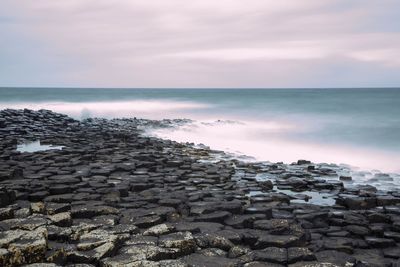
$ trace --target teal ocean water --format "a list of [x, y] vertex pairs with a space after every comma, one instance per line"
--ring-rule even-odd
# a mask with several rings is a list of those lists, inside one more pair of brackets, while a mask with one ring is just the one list
[[52, 88], [0, 88], [0, 108], [16, 108], [49, 109], [67, 114], [78, 119], [89, 117], [140, 117], [156, 119], [167, 118], [184, 118], [193, 119], [193, 123], [173, 129], [158, 130], [151, 133], [160, 137], [205, 144], [217, 149], [221, 149], [240, 154], [245, 154], [263, 160], [291, 162], [300, 158], [309, 159], [316, 162], [343, 163], [369, 170], [378, 169], [389, 172], [400, 172], [400, 89], [392, 88], [358, 89], [172, 89], [128, 89]]

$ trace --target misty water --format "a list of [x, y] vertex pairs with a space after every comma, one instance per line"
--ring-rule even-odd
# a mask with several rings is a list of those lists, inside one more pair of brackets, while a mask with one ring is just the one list
[[189, 118], [194, 122], [171, 129], [154, 129], [150, 134], [163, 138], [184, 142], [202, 143], [213, 148], [251, 157], [255, 160], [290, 163], [299, 159], [307, 159], [313, 161], [339, 164], [343, 163], [369, 172], [373, 178], [379, 171], [400, 173], [400, 89], [392, 88], [358, 89], [170, 89], [136, 89], [44, 88], [0, 88], [0, 108], [14, 108], [47, 109], [67, 114], [77, 119], [92, 117], [138, 117], [154, 119], [171, 118]]

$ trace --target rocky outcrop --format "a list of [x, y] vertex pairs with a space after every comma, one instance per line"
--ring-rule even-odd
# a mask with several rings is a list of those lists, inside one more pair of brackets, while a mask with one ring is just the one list
[[[134, 119], [90, 119], [80, 122], [50, 111], [4, 110], [0, 112], [0, 266], [158, 266], [244, 266], [248, 267], [265, 266], [397, 266], [400, 256], [400, 191], [382, 192], [370, 186], [346, 188], [344, 183], [352, 182], [347, 176], [337, 173], [334, 166], [318, 165], [302, 159], [293, 164], [271, 163], [245, 163], [229, 157], [220, 152], [145, 136], [141, 129], [145, 127], [163, 127], [184, 121], [154, 121]], [[63, 146], [63, 150], [52, 150], [24, 153], [16, 151], [17, 144], [30, 140], [39, 140], [43, 143]], [[332, 205], [310, 204], [305, 193], [330, 194]], [[390, 179], [385, 174], [375, 179]]]

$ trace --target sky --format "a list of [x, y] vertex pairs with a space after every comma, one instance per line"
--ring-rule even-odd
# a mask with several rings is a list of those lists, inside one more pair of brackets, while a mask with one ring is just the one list
[[0, 86], [65, 87], [153, 87], [185, 88], [192, 87], [229, 88], [324, 87], [400, 87], [400, 0], [247, 0], [67, 0], [0, 0]]

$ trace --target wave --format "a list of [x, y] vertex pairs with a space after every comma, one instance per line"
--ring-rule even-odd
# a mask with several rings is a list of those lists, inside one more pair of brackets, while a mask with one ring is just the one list
[[17, 109], [22, 109], [26, 108], [35, 110], [46, 109], [65, 114], [77, 119], [84, 119], [90, 117], [117, 118], [126, 117], [137, 117], [153, 119], [175, 118], [178, 116], [183, 116], [187, 112], [191, 110], [202, 109], [209, 107], [209, 105], [205, 104], [187, 101], [155, 100], [133, 100], [129, 101], [97, 102], [32, 102], [0, 103], [0, 109], [10, 108]]

